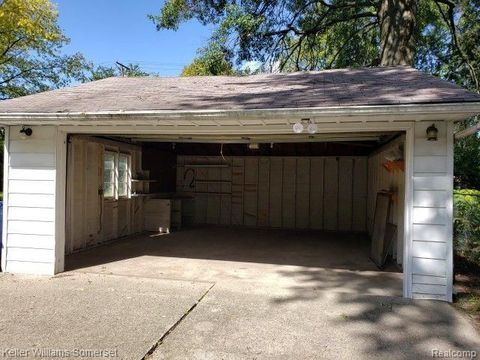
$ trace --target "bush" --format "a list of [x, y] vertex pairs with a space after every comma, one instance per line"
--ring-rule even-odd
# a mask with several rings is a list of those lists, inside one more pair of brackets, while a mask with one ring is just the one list
[[476, 264], [480, 264], [480, 191], [468, 189], [454, 190], [454, 249], [456, 254]]

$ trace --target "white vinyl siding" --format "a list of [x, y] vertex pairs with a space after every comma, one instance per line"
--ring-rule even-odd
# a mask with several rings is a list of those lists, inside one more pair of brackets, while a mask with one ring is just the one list
[[6, 190], [4, 196], [6, 205], [4, 209], [6, 222], [4, 229], [6, 233], [4, 239], [6, 247], [4, 264], [6, 272], [44, 274], [53, 275], [55, 271], [55, 247], [56, 223], [55, 219], [56, 165], [56, 152], [57, 128], [53, 126], [32, 127], [33, 135], [23, 140], [19, 137], [21, 127], [17, 126], [8, 127], [8, 140], [6, 144], [6, 167], [7, 175]]
[[444, 122], [434, 122], [439, 131], [437, 141], [427, 141], [425, 135], [426, 128], [433, 122], [417, 122], [415, 126], [415, 132], [413, 170], [413, 201], [411, 211], [411, 246], [410, 250], [411, 260], [411, 297], [416, 298], [425, 298], [451, 301], [452, 267], [452, 202], [453, 180], [453, 136], [451, 124]]

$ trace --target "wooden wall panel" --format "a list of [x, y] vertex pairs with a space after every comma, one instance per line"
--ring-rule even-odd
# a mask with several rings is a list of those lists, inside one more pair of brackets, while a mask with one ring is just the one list
[[310, 163], [310, 197], [309, 201], [310, 205], [310, 222], [311, 228], [316, 229], [323, 229], [323, 214], [324, 192], [324, 158], [311, 158]]
[[276, 228], [282, 226], [282, 203], [283, 181], [283, 159], [281, 158], [272, 157], [270, 160], [270, 175], [269, 208], [269, 212], [270, 226]]
[[[367, 172], [367, 157], [235, 157], [223, 158], [216, 156], [193, 157], [189, 156], [178, 156], [177, 163], [182, 170], [177, 177], [177, 191], [192, 195], [195, 208], [195, 224], [206, 224], [237, 225], [284, 228], [340, 230], [345, 231], [366, 231]], [[191, 181], [183, 176], [187, 170], [194, 175], [195, 188], [191, 189], [184, 183]], [[184, 164], [194, 164], [190, 170]]]
[[295, 227], [301, 229], [308, 229], [310, 226], [310, 158], [298, 158], [296, 162], [296, 177], [295, 216], [296, 220], [295, 223]]
[[338, 226], [338, 184], [339, 180], [338, 175], [338, 158], [326, 158], [325, 161], [324, 186], [324, 230], [337, 230]]
[[339, 187], [338, 192], [338, 230], [343, 231], [352, 231], [353, 202], [353, 163], [354, 159], [350, 158], [340, 158], [338, 170], [339, 171], [338, 180]]
[[269, 226], [269, 196], [270, 168], [270, 162], [269, 158], [265, 157], [261, 157], [259, 160], [258, 179], [258, 210], [257, 225], [262, 227]]
[[295, 213], [296, 207], [295, 209], [296, 204], [295, 200], [296, 190], [296, 158], [287, 157], [283, 159], [283, 174], [282, 209], [282, 228], [295, 228], [295, 223], [296, 217]]

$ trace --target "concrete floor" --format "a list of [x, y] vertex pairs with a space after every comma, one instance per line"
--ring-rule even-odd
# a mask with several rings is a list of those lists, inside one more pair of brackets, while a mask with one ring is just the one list
[[394, 359], [431, 358], [432, 350], [480, 350], [480, 338], [468, 319], [448, 304], [428, 301], [408, 301], [401, 298], [402, 274], [394, 271], [380, 272], [368, 259], [368, 240], [360, 235], [274, 230], [219, 228], [185, 229], [184, 231], [160, 236], [141, 236], [124, 240], [69, 256], [66, 261], [70, 271], [50, 279], [36, 279], [7, 276], [0, 277], [0, 346], [36, 347], [119, 348], [119, 358], [140, 359], [146, 354], [152, 359], [315, 359], [319, 358]]

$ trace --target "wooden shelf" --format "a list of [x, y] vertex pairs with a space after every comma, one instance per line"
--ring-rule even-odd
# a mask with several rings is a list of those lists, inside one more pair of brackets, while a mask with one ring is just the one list
[[226, 184], [230, 184], [233, 182], [230, 180], [201, 180], [195, 179], [195, 183], [211, 183]]
[[177, 165], [177, 167], [181, 167], [206, 168], [227, 168], [231, 166], [227, 164], [184, 164], [182, 165]]

